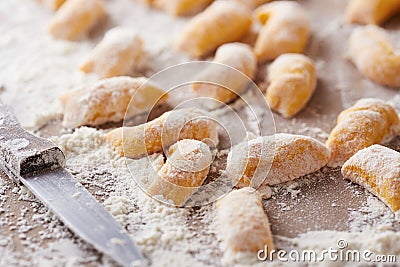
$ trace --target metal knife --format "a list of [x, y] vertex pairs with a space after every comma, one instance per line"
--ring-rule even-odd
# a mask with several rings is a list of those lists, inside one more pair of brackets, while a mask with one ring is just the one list
[[87, 242], [91, 244], [99, 251], [112, 257], [116, 262], [125, 267], [132, 266], [143, 266], [147, 264], [132, 240], [124, 230], [85, 188], [73, 178], [71, 174], [64, 169], [65, 163], [65, 157], [61, 150], [51, 141], [34, 136], [22, 128], [7, 106], [0, 101], [0, 164], [5, 173], [17, 182], [21, 182], [30, 190], [69, 228], [77, 235]]

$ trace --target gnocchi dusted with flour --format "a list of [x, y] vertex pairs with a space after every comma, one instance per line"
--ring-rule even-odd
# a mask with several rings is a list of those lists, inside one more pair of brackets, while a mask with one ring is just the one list
[[216, 1], [202, 12], [191, 19], [185, 29], [184, 29], [176, 43], [176, 47], [180, 50], [186, 52], [196, 58], [208, 55], [221, 45], [226, 43], [238, 41], [242, 37], [249, 31], [251, 24], [251, 13], [246, 7], [239, 3], [232, 1]]
[[231, 67], [241, 72], [241, 73], [236, 72], [228, 68], [223, 68], [220, 66], [211, 65], [210, 68], [199, 74], [199, 81], [203, 80], [225, 86], [225, 89], [223, 87], [205, 83], [194, 83], [192, 87], [196, 91], [202, 96], [206, 96], [225, 103], [230, 101], [237, 97], [237, 96], [245, 87], [248, 82], [248, 76], [251, 80], [253, 78], [257, 67], [257, 62], [254, 54], [252, 51], [250, 46], [240, 43], [231, 43], [220, 46], [217, 50], [213, 62], [223, 64]]
[[396, 151], [380, 145], [373, 145], [359, 151], [347, 161], [346, 161], [341, 170], [344, 177], [364, 187], [380, 199], [394, 212], [398, 212], [400, 209], [400, 153]]
[[346, 19], [349, 23], [370, 24], [376, 24], [378, 25], [382, 23], [398, 12], [400, 12], [400, 0], [351, 0], [347, 6], [346, 11]]
[[147, 193], [153, 196], [162, 196], [163, 199], [170, 201], [177, 206], [182, 206], [189, 200], [193, 193], [197, 191], [206, 178], [209, 171], [212, 160], [212, 156], [209, 146], [200, 141], [191, 139], [185, 139], [177, 142], [168, 149], [168, 156], [167, 161], [158, 172], [158, 175], [148, 188]]
[[320, 142], [310, 137], [305, 136], [279, 133], [272, 136], [258, 137], [247, 142], [240, 143], [231, 150], [228, 155], [226, 172], [230, 179], [240, 187], [244, 186], [273, 185], [293, 180], [305, 175], [316, 171], [326, 165], [329, 159], [329, 152], [326, 146]]
[[317, 82], [315, 66], [314, 62], [306, 56], [301, 54], [285, 54], [278, 57], [268, 68], [268, 77], [269, 85], [266, 92], [266, 98], [270, 105], [271, 109], [276, 111], [283, 115], [286, 118], [292, 117], [304, 108], [312, 96], [315, 90]]
[[104, 17], [106, 16], [106, 12], [104, 4], [101, 0], [69, 0], [64, 4], [62, 5], [51, 22], [49, 27], [49, 31], [52, 36], [59, 39], [72, 40], [76, 39], [87, 33], [94, 26]]
[[331, 157], [327, 166], [337, 167], [335, 166], [341, 166], [352, 156], [361, 149], [368, 147], [374, 144], [379, 144], [391, 138], [396, 134], [399, 133], [400, 121], [397, 113], [391, 105], [382, 100], [371, 98], [365, 98], [356, 102], [355, 105], [341, 112], [338, 117], [336, 126], [331, 132], [327, 141], [327, 146], [331, 153]]
[[400, 87], [400, 47], [396, 45], [387, 32], [383, 29], [373, 25], [369, 25], [355, 29], [350, 36], [349, 41], [349, 58], [355, 65], [360, 72], [369, 79], [376, 83], [386, 86], [393, 87]]
[[[63, 126], [67, 128], [74, 128], [83, 125], [99, 125], [108, 122], [114, 122], [123, 121], [125, 114], [128, 118], [150, 109], [159, 100], [163, 100], [166, 98], [164, 91], [146, 82], [146, 78], [134, 78], [121, 76], [103, 80], [66, 93], [60, 97], [64, 112]], [[131, 105], [129, 109], [127, 105]]]
[[194, 0], [196, 1], [190, 0], [155, 0], [154, 3], [155, 6], [164, 10], [170, 14], [178, 16], [185, 16], [192, 15], [196, 14], [204, 9], [211, 4], [214, 0]]
[[207, 117], [207, 113], [197, 108], [188, 108], [186, 109], [178, 109], [167, 112], [155, 119], [144, 124], [132, 127], [123, 127], [115, 129], [107, 134], [107, 141], [113, 146], [117, 152], [126, 157], [131, 158], [139, 158], [149, 154], [160, 152], [177, 142], [184, 139], [206, 140], [211, 142], [216, 146], [218, 143], [218, 132], [217, 125], [215, 121]]
[[128, 75], [137, 62], [143, 51], [142, 45], [143, 41], [135, 32], [128, 28], [121, 27], [117, 27], [108, 31], [101, 42], [93, 49], [88, 57], [80, 67], [80, 70], [86, 73], [96, 73], [101, 78], [106, 78], [115, 76]]
[[254, 15], [256, 18], [262, 25], [255, 44], [254, 50], [259, 62], [270, 61], [285, 53], [302, 53], [307, 45], [310, 33], [310, 25], [308, 16], [306, 12], [298, 3], [291, 1], [277, 1], [260, 6], [254, 11]]
[[216, 229], [217, 235], [221, 241], [221, 250], [224, 251], [224, 262], [233, 264], [240, 261], [240, 254], [244, 255], [248, 254], [251, 258], [256, 258], [257, 252], [264, 249], [267, 245], [269, 251], [274, 249], [274, 245], [268, 218], [264, 211], [261, 196], [258, 192], [251, 188], [247, 187], [241, 189], [232, 191], [216, 202]]

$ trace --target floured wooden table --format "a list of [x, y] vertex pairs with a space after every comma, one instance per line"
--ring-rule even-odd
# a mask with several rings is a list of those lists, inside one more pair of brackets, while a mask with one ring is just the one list
[[[133, 0], [106, 1], [111, 16], [91, 34], [90, 39], [71, 43], [53, 40], [47, 36], [46, 27], [53, 13], [32, 0], [15, 0], [0, 2], [0, 49], [1, 63], [0, 84], [2, 88], [0, 97], [14, 108], [20, 121], [37, 134], [46, 137], [52, 136], [57, 145], [66, 153], [68, 169], [114, 216], [127, 230], [153, 266], [221, 266], [222, 255], [213, 225], [214, 215], [214, 205], [190, 209], [178, 209], [167, 206], [151, 199], [140, 190], [125, 165], [125, 160], [118, 157], [104, 142], [104, 133], [120, 125], [106, 125], [100, 129], [81, 128], [74, 133], [66, 132], [61, 126], [62, 116], [57, 98], [61, 93], [93, 81], [95, 77], [82, 75], [77, 69], [79, 62], [101, 38], [104, 30], [116, 25], [129, 25], [138, 31], [148, 45], [148, 57], [133, 75], [151, 75], [164, 68], [188, 60], [186, 56], [171, 51], [169, 44], [179, 33], [187, 20], [183, 18], [174, 18], [158, 11], [150, 10]], [[279, 249], [312, 249], [321, 250], [336, 246], [339, 239], [345, 239], [352, 249], [371, 250], [379, 254], [394, 254], [400, 261], [400, 224], [386, 206], [361, 187], [344, 180], [339, 170], [325, 167], [321, 170], [284, 185], [273, 187], [273, 198], [264, 201], [264, 206], [270, 220], [275, 242]], [[307, 8], [312, 18], [312, 38], [306, 53], [317, 62], [318, 74], [318, 87], [306, 109], [292, 119], [285, 119], [274, 113], [276, 132], [304, 134], [324, 142], [335, 123], [339, 113], [360, 98], [372, 96], [388, 100], [400, 111], [400, 98], [398, 90], [380, 87], [363, 78], [353, 65], [343, 59], [346, 49], [348, 35], [354, 27], [343, 23], [343, 11], [347, 1], [302, 0], [298, 2]], [[99, 254], [90, 246], [78, 239], [23, 187], [14, 184], [2, 174], [0, 181], [0, 266], [115, 266], [111, 259]], [[260, 88], [265, 91], [265, 65], [260, 65], [257, 78]], [[151, 168], [147, 161], [138, 161], [138, 176], [146, 176], [146, 169]], [[383, 26], [389, 29], [399, 29], [399, 18], [394, 18]], [[400, 136], [387, 145], [400, 152]], [[329, 262], [334, 266], [344, 266], [343, 262]]]

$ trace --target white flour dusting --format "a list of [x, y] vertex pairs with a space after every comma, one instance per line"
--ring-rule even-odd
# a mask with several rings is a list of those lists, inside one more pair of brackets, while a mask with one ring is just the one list
[[[104, 140], [105, 132], [85, 127], [52, 140], [63, 150], [67, 157], [67, 167], [81, 183], [90, 187], [104, 187], [102, 195], [95, 194], [107, 209], [128, 231], [146, 257], [151, 261], [152, 266], [186, 266], [190, 262], [190, 266], [221, 266], [221, 253], [218, 242], [215, 237], [213, 205], [209, 205], [198, 209], [180, 209], [168, 206], [152, 199], [138, 188], [128, 169], [124, 158], [120, 158]], [[35, 223], [43, 223], [51, 228], [41, 230], [42, 234], [38, 239], [26, 240], [25, 250], [34, 251], [34, 256], [29, 264], [14, 260], [19, 254], [14, 254], [6, 244], [4, 255], [0, 260], [0, 266], [11, 264], [18, 266], [27, 266], [32, 263], [37, 264], [44, 262], [49, 266], [58, 266], [62, 264], [71, 264], [68, 266], [80, 266], [87, 262], [95, 261], [101, 266], [114, 266], [113, 262], [107, 257], [98, 258], [90, 246], [79, 240], [72, 239], [71, 234], [40, 204], [23, 188], [16, 187], [15, 194], [32, 202], [37, 212], [32, 218], [21, 219], [26, 222], [14, 228], [21, 234], [30, 232], [29, 227], [37, 227]], [[400, 237], [392, 232], [388, 225], [394, 222], [392, 216], [378, 200], [371, 195], [366, 205], [359, 210], [351, 212], [351, 233], [330, 231], [311, 232], [292, 239], [275, 236], [275, 241], [278, 247], [285, 247], [288, 243], [291, 248], [304, 249], [309, 248], [321, 250], [332, 245], [338, 237], [345, 237], [356, 248], [367, 248], [380, 253], [399, 253], [400, 249], [395, 241]], [[138, 171], [134, 174], [138, 178], [150, 181], [155, 171], [161, 166], [163, 158], [157, 154], [152, 157], [128, 161]], [[288, 191], [294, 199], [302, 196], [298, 189], [299, 182], [288, 184]], [[372, 227], [362, 220], [368, 212], [368, 217], [376, 221], [379, 227]], [[59, 241], [51, 241], [46, 248], [37, 249], [37, 245], [48, 239], [55, 240], [62, 237]], [[291, 208], [282, 202], [282, 209]], [[0, 189], [6, 190], [7, 186], [2, 183]]]

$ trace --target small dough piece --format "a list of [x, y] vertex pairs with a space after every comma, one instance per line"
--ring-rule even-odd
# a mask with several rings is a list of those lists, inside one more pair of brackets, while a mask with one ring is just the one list
[[153, 196], [161, 195], [165, 200], [172, 201], [177, 206], [183, 206], [198, 189], [202, 185], [208, 174], [212, 160], [212, 154], [208, 145], [200, 141], [191, 139], [185, 139], [179, 141], [170, 147], [168, 151], [169, 155], [167, 161], [163, 166], [158, 173], [158, 175], [148, 188], [147, 193]]
[[254, 9], [259, 6], [266, 3], [270, 2], [272, 0], [234, 0], [241, 3], [247, 6], [248, 8], [253, 9]]
[[374, 24], [378, 25], [382, 23], [388, 19], [392, 16], [400, 11], [400, 0], [351, 0], [347, 6], [346, 11], [346, 19], [348, 23], [370, 24]]
[[222, 240], [221, 249], [224, 253], [224, 259], [232, 263], [238, 262], [237, 258], [240, 258], [239, 254], [251, 254], [251, 258], [257, 258], [257, 252], [268, 247], [268, 251], [274, 250], [274, 246], [268, 218], [264, 211], [260, 194], [252, 188], [246, 187], [241, 189], [232, 191], [216, 202], [216, 229], [218, 237]]
[[186, 52], [195, 58], [204, 56], [212, 52], [222, 44], [237, 41], [249, 31], [251, 24], [251, 13], [244, 5], [231, 1], [216, 1], [202, 12], [191, 19], [178, 40], [176, 44], [177, 49]]
[[289, 118], [295, 115], [304, 108], [312, 96], [315, 90], [317, 82], [315, 65], [313, 60], [302, 54], [285, 54], [278, 57], [268, 68], [268, 74], [269, 86], [266, 93], [266, 98], [272, 109], [280, 113], [284, 118]]
[[[329, 151], [325, 145], [318, 141], [308, 136], [296, 135], [280, 133], [273, 136], [258, 137], [247, 142], [240, 143], [229, 152], [227, 160], [227, 174], [234, 183], [239, 182], [238, 187], [247, 186], [257, 187], [260, 185], [273, 185], [293, 180], [316, 171], [326, 165], [329, 159]], [[265, 173], [269, 170], [268, 174]]]
[[387, 32], [383, 29], [373, 25], [369, 25], [355, 29], [350, 36], [349, 41], [349, 55], [350, 59], [361, 73], [369, 79], [376, 83], [386, 86], [393, 87], [400, 87], [400, 47], [396, 46], [396, 45]]
[[39, 0], [39, 2], [51, 9], [53, 10], [57, 10], [66, 0]]
[[[63, 126], [67, 128], [73, 128], [84, 125], [89, 125], [93, 126], [102, 124], [108, 122], [114, 122], [123, 121], [125, 114], [127, 118], [144, 112], [152, 108], [157, 102], [166, 98], [164, 91], [148, 83], [146, 78], [134, 78], [121, 76], [103, 80], [87, 86], [68, 92], [60, 97], [64, 112]], [[131, 105], [128, 111], [128, 105]]]
[[355, 105], [341, 112], [338, 117], [337, 124], [330, 134], [327, 142], [327, 146], [331, 153], [331, 157], [328, 166], [335, 167], [340, 166], [358, 151], [369, 146], [387, 141], [399, 132], [400, 124], [399, 118], [394, 108], [389, 104], [382, 100], [371, 98], [366, 98], [357, 101]]
[[250, 46], [242, 43], [230, 43], [220, 46], [217, 50], [213, 62], [227, 65], [243, 73], [244, 75], [229, 69], [226, 69], [221, 66], [212, 66], [199, 75], [199, 80], [204, 80], [225, 86], [228, 90], [222, 87], [204, 83], [196, 83], [192, 85], [193, 89], [201, 94], [201, 96], [206, 96], [222, 102], [226, 103], [236, 98], [239, 93], [243, 90], [249, 81], [248, 76], [251, 80], [253, 78], [257, 67], [257, 62], [254, 54]]
[[121, 155], [130, 158], [139, 158], [152, 153], [161, 152], [178, 141], [185, 139], [193, 139], [203, 141], [207, 140], [212, 142], [216, 146], [218, 143], [218, 131], [216, 122], [208, 117], [206, 112], [197, 108], [188, 108], [184, 109], [178, 109], [167, 112], [155, 119], [144, 124], [132, 127], [123, 127], [115, 129], [107, 134], [107, 140]]
[[135, 32], [128, 28], [122, 27], [117, 27], [108, 31], [101, 42], [93, 49], [84, 63], [80, 66], [80, 70], [86, 73], [94, 72], [101, 78], [106, 78], [116, 76], [127, 75], [132, 69], [139, 58], [143, 51], [142, 47], [143, 41]]
[[203, 10], [213, 2], [215, 0], [155, 0], [154, 4], [155, 6], [164, 10], [168, 13], [177, 16], [187, 16], [196, 14]]
[[346, 161], [341, 170], [344, 177], [364, 187], [387, 205], [394, 213], [400, 210], [400, 153], [396, 151], [380, 145], [373, 145], [359, 151], [347, 161]]
[[260, 6], [254, 12], [255, 16], [263, 25], [259, 33], [254, 49], [256, 55], [259, 62], [270, 61], [285, 53], [302, 53], [304, 50], [308, 42], [310, 31], [310, 25], [308, 16], [305, 10], [297, 3], [293, 1], [277, 1]]
[[80, 37], [85, 34], [103, 18], [106, 14], [104, 3], [100, 0], [69, 0], [64, 4], [63, 4], [57, 12], [50, 24], [49, 31], [52, 36], [59, 39], [72, 40], [78, 39]]

